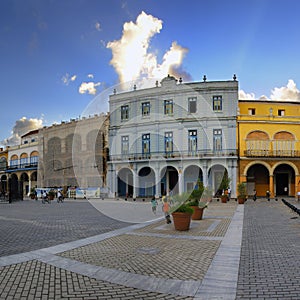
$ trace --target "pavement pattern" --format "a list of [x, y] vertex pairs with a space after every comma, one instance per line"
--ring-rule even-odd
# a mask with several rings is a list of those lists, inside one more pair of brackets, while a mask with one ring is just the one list
[[[134, 224], [109, 218], [96, 209], [95, 203], [79, 200], [66, 201], [62, 203], [43, 204], [29, 200], [0, 205], [0, 299], [197, 299], [300, 299], [300, 241], [299, 237], [300, 219], [285, 205], [280, 201], [260, 199], [256, 201], [248, 200], [243, 206], [232, 200], [225, 204], [214, 200], [205, 211], [203, 220], [192, 222], [190, 230], [185, 232], [175, 231], [173, 224], [166, 224], [163, 218]], [[149, 214], [150, 206], [139, 207], [139, 212], [146, 208], [145, 216]]]

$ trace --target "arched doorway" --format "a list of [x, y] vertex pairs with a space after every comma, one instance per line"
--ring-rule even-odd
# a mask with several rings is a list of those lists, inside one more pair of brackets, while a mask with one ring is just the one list
[[197, 166], [193, 165], [192, 166], [188, 166], [184, 171], [184, 192], [192, 192], [198, 180], [200, 180], [202, 183], [203, 181], [203, 174], [201, 168]]
[[168, 167], [164, 167], [161, 172], [161, 194], [164, 195], [170, 194], [168, 193], [171, 192], [174, 194], [178, 194], [179, 193], [178, 180], [178, 172], [176, 168], [172, 166], [166, 166]]
[[[222, 189], [221, 184], [224, 177], [228, 178], [228, 172], [226, 168], [222, 165], [215, 165], [211, 167], [208, 172], [208, 182], [209, 186], [211, 186], [213, 190], [213, 194], [216, 196], [220, 196], [222, 193]], [[226, 187], [229, 188], [230, 186]]]
[[133, 196], [133, 175], [132, 171], [128, 168], [122, 168], [118, 173], [118, 188], [117, 190], [118, 196], [131, 197]]
[[149, 167], [144, 167], [139, 171], [138, 176], [139, 174], [139, 196], [143, 197], [147, 197], [154, 196], [155, 194], [155, 174], [153, 170]]
[[269, 190], [269, 172], [267, 168], [263, 165], [261, 164], [254, 164], [248, 169], [247, 174], [247, 194], [249, 195], [253, 195], [254, 189], [256, 190], [257, 194], [257, 196], [264, 196], [266, 195], [266, 191]]
[[22, 182], [22, 189], [24, 194], [23, 195], [23, 196], [29, 194], [29, 177], [27, 173], [22, 173], [20, 177], [20, 181]]
[[286, 196], [295, 195], [295, 172], [293, 168], [289, 165], [287, 164], [281, 164], [275, 168], [274, 173], [274, 182], [275, 186], [274, 193], [275, 191], [276, 196]]
[[12, 200], [23, 200], [23, 182], [20, 180], [19, 182], [17, 175], [15, 174], [11, 174], [9, 180], [8, 189], [9, 187], [9, 199]]
[[6, 175], [2, 175], [1, 178], [0, 194], [4, 197], [6, 195], [7, 191], [7, 177]]

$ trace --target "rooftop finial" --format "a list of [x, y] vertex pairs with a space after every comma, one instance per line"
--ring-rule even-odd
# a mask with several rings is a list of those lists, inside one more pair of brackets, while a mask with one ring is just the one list
[[203, 81], [206, 82], [207, 78], [205, 74], [203, 77]]
[[237, 78], [235, 73], [233, 76], [233, 79], [235, 82]]

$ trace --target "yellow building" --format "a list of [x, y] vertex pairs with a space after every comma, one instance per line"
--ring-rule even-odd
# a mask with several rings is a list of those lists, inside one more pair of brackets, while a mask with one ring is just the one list
[[6, 171], [8, 163], [8, 149], [6, 148], [7, 149], [0, 148], [0, 198], [4, 196], [2, 195], [5, 195], [7, 191], [7, 178]]
[[258, 100], [254, 101], [244, 100], [239, 100], [238, 130], [239, 166], [239, 181], [247, 183], [248, 195], [252, 195], [256, 189], [257, 196], [265, 196], [267, 191], [270, 191], [271, 197], [290, 196], [295, 196], [300, 187], [300, 115], [300, 102], [295, 102]]

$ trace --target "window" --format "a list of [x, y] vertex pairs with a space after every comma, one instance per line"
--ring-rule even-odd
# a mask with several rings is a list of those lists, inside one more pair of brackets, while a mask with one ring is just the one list
[[173, 113], [173, 100], [164, 100], [164, 114], [167, 115], [172, 115]]
[[195, 155], [197, 152], [197, 130], [189, 130], [188, 133], [188, 148], [189, 154]]
[[124, 153], [124, 155], [129, 153], [129, 136], [122, 136], [121, 139], [121, 149], [123, 155]]
[[37, 156], [31, 156], [30, 159], [30, 164], [38, 164], [38, 161], [39, 157]]
[[285, 114], [285, 110], [283, 109], [279, 109], [278, 112], [278, 116], [284, 116]]
[[124, 120], [128, 120], [129, 118], [129, 106], [127, 105], [123, 105], [125, 106], [121, 106], [121, 118], [122, 122]]
[[173, 132], [165, 132], [165, 152], [167, 155], [173, 153]]
[[22, 157], [24, 158], [20, 158], [20, 164], [23, 166], [28, 164], [28, 157]]
[[142, 116], [146, 116], [150, 115], [150, 102], [146, 102], [142, 103]]
[[147, 134], [142, 135], [142, 150], [143, 152], [141, 153], [146, 154], [150, 154], [150, 135], [149, 133]]
[[189, 98], [188, 101], [188, 112], [191, 113], [196, 113], [197, 109], [197, 98], [195, 97], [191, 98]]
[[34, 137], [32, 140], [31, 138], [31, 142], [35, 142], [35, 141]]
[[222, 96], [213, 96], [213, 110], [216, 111], [222, 111]]
[[13, 159], [11, 160], [10, 161], [10, 166], [13, 167], [19, 166], [18, 165], [18, 159]]
[[213, 149], [214, 151], [218, 151], [222, 150], [222, 130], [220, 129], [214, 129], [213, 132]]
[[248, 110], [248, 114], [251, 115], [255, 115], [255, 111], [256, 113], [255, 108], [249, 108]]

